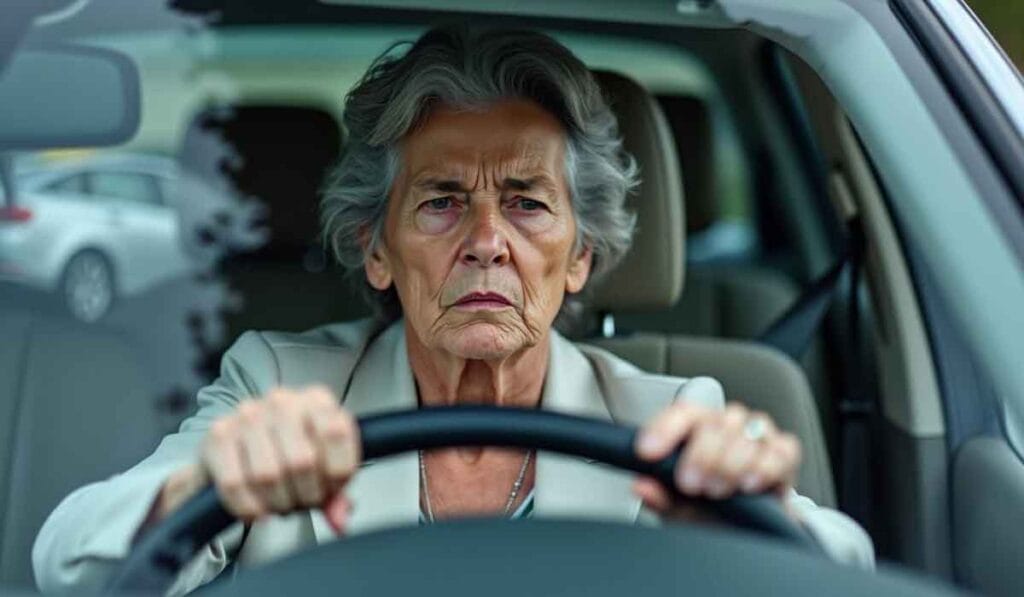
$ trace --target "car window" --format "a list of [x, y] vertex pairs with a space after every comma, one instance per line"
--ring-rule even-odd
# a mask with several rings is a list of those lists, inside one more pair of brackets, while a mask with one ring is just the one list
[[132, 203], [159, 205], [160, 200], [159, 190], [153, 177], [141, 174], [124, 173], [94, 172], [89, 175], [89, 192], [94, 196], [125, 201]]
[[687, 236], [686, 258], [691, 264], [732, 263], [754, 260], [761, 250], [757, 231], [749, 164], [745, 157], [728, 101], [691, 94], [660, 92], [655, 95], [674, 137], [683, 179]]

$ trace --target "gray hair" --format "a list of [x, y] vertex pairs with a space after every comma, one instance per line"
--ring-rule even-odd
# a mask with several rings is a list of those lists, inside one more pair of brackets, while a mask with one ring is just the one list
[[[541, 105], [558, 119], [566, 131], [566, 172], [577, 229], [576, 248], [590, 247], [593, 256], [592, 281], [614, 268], [630, 247], [636, 216], [625, 208], [625, 198], [639, 183], [635, 159], [624, 151], [616, 119], [588, 68], [565, 47], [542, 33], [511, 30], [481, 30], [462, 25], [427, 30], [401, 57], [394, 54], [400, 43], [380, 55], [346, 98], [343, 125], [346, 131], [346, 152], [323, 189], [321, 208], [323, 235], [339, 262], [353, 274], [361, 274], [364, 266], [363, 235], [368, 234], [371, 250], [381, 241], [389, 191], [399, 169], [399, 142], [438, 105], [463, 109], [481, 108], [505, 99], [526, 99]], [[387, 321], [402, 316], [395, 288], [380, 293], [363, 280], [369, 304]], [[559, 316], [564, 320], [582, 312], [579, 296], [566, 296]]]

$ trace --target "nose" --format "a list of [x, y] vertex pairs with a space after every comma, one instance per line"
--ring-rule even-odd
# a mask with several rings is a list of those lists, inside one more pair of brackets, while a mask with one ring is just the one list
[[479, 206], [473, 212], [468, 223], [469, 229], [463, 245], [460, 257], [464, 264], [480, 267], [488, 267], [504, 265], [509, 261], [509, 250], [506, 233], [503, 229], [498, 211]]

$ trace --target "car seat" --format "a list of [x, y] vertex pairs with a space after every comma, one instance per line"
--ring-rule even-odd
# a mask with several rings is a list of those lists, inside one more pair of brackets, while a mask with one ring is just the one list
[[0, 346], [0, 443], [0, 576], [0, 587], [34, 587], [31, 565], [31, 546], [45, 518], [69, 492], [83, 485], [105, 478], [128, 468], [149, 454], [169, 428], [156, 399], [159, 393], [139, 357], [139, 350], [124, 333], [5, 305], [0, 327], [5, 341]]
[[[800, 366], [781, 352], [751, 341], [684, 335], [671, 322], [648, 331], [616, 332], [613, 324], [618, 314], [677, 313], [683, 308], [677, 305], [683, 286], [685, 264], [684, 247], [684, 205], [682, 179], [673, 134], [658, 103], [639, 84], [617, 73], [595, 72], [617, 116], [626, 149], [634, 155], [640, 164], [642, 184], [630, 201], [638, 216], [638, 229], [633, 246], [622, 263], [594, 288], [588, 306], [602, 333], [585, 340], [613, 352], [647, 370], [681, 376], [710, 375], [723, 383], [727, 397], [768, 413], [783, 428], [797, 435], [803, 445], [804, 459], [797, 485], [798, 490], [822, 505], [835, 506], [833, 478], [816, 404], [808, 380]], [[741, 299], [736, 308], [742, 310], [748, 301]]]

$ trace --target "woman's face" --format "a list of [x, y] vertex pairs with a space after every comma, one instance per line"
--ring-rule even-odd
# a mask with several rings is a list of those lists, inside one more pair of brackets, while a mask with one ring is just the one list
[[536, 104], [525, 101], [506, 101], [480, 111], [435, 110], [401, 142], [401, 168], [390, 193], [383, 240], [377, 250], [367, 256], [366, 270], [369, 282], [380, 291], [395, 285], [407, 322], [423, 345], [466, 359], [501, 359], [545, 340], [566, 292], [579, 292], [586, 281], [592, 260], [589, 249], [575, 250], [576, 227], [565, 174], [565, 134], [558, 120]]

